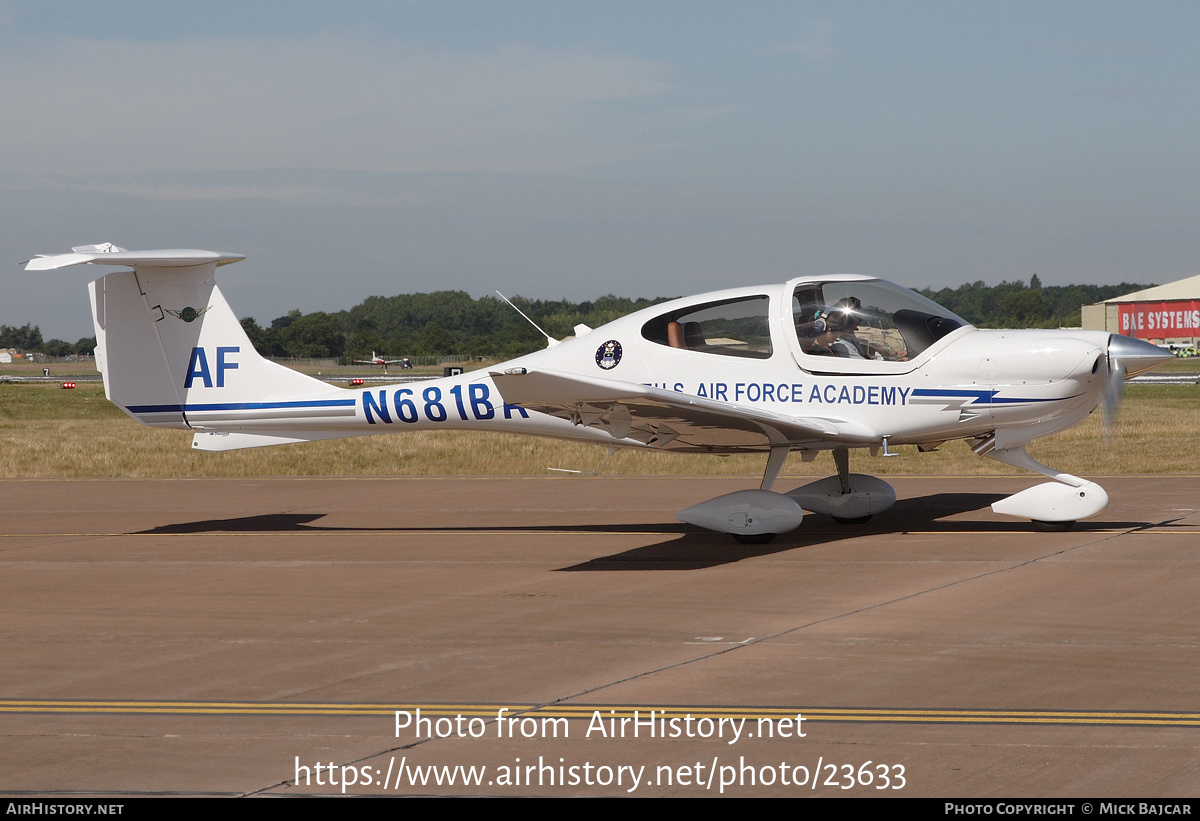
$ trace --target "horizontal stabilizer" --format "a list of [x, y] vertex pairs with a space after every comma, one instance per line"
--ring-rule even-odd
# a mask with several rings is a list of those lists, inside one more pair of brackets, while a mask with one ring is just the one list
[[106, 243], [98, 246], [79, 246], [70, 253], [51, 255], [39, 255], [27, 263], [25, 270], [30, 271], [53, 270], [83, 264], [121, 265], [134, 267], [145, 266], [159, 268], [186, 267], [214, 263], [219, 266], [243, 260], [245, 255], [189, 249], [179, 249], [144, 251], [128, 251]]

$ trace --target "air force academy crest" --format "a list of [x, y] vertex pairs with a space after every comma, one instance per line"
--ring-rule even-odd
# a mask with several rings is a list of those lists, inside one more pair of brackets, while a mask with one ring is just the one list
[[616, 367], [620, 362], [622, 355], [622, 348], [620, 343], [616, 340], [610, 340], [601, 345], [598, 349], [595, 357], [596, 363], [601, 369], [610, 370]]
[[197, 309], [189, 306], [179, 310], [163, 309], [168, 313], [178, 318], [187, 323], [190, 323], [208, 311], [212, 306], [207, 306], [202, 309]]

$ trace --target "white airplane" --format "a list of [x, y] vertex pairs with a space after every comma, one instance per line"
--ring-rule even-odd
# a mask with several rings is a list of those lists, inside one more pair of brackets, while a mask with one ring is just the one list
[[[749, 542], [764, 542], [801, 525], [804, 509], [847, 521], [861, 521], [892, 506], [896, 492], [882, 479], [849, 471], [850, 448], [886, 454], [900, 444], [931, 451], [947, 440], [967, 439], [976, 453], [1052, 478], [993, 504], [993, 510], [1058, 529], [1099, 514], [1109, 502], [1098, 484], [1044, 466], [1026, 455], [1029, 442], [1077, 424], [1099, 405], [1114, 411], [1126, 379], [1171, 359], [1170, 353], [1145, 341], [1094, 331], [982, 330], [908, 289], [863, 275], [801, 277], [781, 285], [739, 288], [660, 303], [595, 329], [577, 325], [574, 337], [493, 368], [409, 385], [342, 390], [259, 357], [214, 281], [216, 267], [244, 259], [241, 255], [194, 250], [128, 251], [107, 244], [34, 258], [26, 270], [49, 270], [80, 264], [125, 266], [89, 284], [97, 340], [96, 357], [109, 399], [142, 424], [193, 430], [195, 449], [215, 451], [419, 429], [474, 429], [538, 435], [618, 447], [705, 454], [763, 453], [767, 462], [760, 486], [710, 499], [678, 513], [681, 520]], [[781, 494], [771, 489], [792, 450], [807, 460], [832, 450], [837, 474]]]
[[385, 367], [404, 361], [403, 359], [385, 359], [381, 356], [372, 350], [371, 355], [371, 359], [354, 359], [354, 365], [382, 365]]
[[[406, 363], [408, 360], [404, 358], [396, 359], [387, 359], [378, 355], [372, 350], [371, 358], [367, 360], [354, 360], [354, 364], [367, 364], [377, 366], [383, 366], [385, 373], [387, 370], [387, 366], [393, 364]], [[412, 367], [410, 365], [405, 367]]]

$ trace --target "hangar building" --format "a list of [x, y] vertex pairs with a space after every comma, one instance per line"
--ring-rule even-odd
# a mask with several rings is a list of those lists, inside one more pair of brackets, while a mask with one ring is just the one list
[[1200, 343], [1200, 275], [1135, 292], [1090, 305], [1082, 306], [1082, 325], [1084, 329], [1103, 330], [1174, 347], [1193, 346]]

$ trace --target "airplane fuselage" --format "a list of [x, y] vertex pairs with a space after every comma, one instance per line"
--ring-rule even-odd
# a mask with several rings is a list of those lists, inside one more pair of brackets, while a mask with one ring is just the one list
[[[823, 449], [845, 444], [871, 447], [887, 438], [892, 445], [919, 444], [981, 436], [1010, 426], [1044, 435], [1072, 426], [1102, 401], [1108, 372], [1102, 365], [1109, 335], [1098, 331], [982, 330], [962, 324], [909, 360], [850, 359], [807, 354], [794, 330], [788, 298], [794, 282], [772, 294], [766, 288], [738, 289], [656, 305], [543, 350], [487, 369], [444, 378], [346, 390], [321, 386], [307, 399], [292, 396], [282, 407], [267, 402], [225, 403], [215, 401], [241, 374], [227, 369], [219, 386], [215, 368], [209, 380], [193, 379], [186, 392], [185, 425], [197, 431], [313, 430], [370, 433], [425, 429], [478, 429], [544, 435], [621, 446], [681, 451], [722, 452], [769, 448], [769, 443], [723, 442], [686, 435], [664, 444], [648, 443], [507, 402], [492, 375], [542, 371], [639, 385], [725, 405], [792, 417], [832, 419], [849, 439], [836, 442], [795, 442], [796, 447]], [[646, 323], [697, 304], [766, 297], [770, 339], [758, 356], [744, 356], [745, 351], [677, 348], [648, 339], [642, 331]], [[224, 362], [236, 362], [242, 350], [225, 351]], [[202, 353], [206, 361], [217, 362], [217, 350]]]

